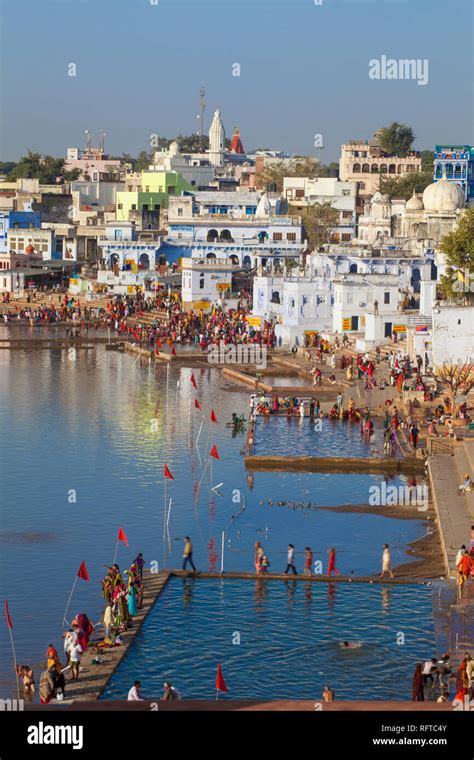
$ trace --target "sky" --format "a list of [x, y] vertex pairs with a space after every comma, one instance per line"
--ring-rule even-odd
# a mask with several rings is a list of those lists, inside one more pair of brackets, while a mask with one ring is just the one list
[[[396, 120], [414, 128], [417, 149], [432, 149], [436, 143], [473, 143], [473, 53], [472, 2], [466, 0], [213, 0], [1, 0], [0, 121], [0, 160], [18, 160], [28, 149], [63, 157], [68, 147], [85, 147], [85, 129], [91, 130], [97, 145], [99, 128], [106, 132], [106, 152], [113, 156], [148, 149], [151, 134], [169, 137], [198, 131], [199, 89], [203, 82], [206, 87], [204, 129], [208, 131], [215, 108], [220, 107], [227, 136], [237, 124], [246, 150], [263, 147], [319, 157], [326, 163], [338, 160], [341, 144], [353, 138], [370, 138], [377, 129]], [[415, 79], [370, 79], [369, 60], [398, 59], [428, 60], [428, 82], [424, 86]], [[322, 135], [322, 151], [315, 147], [315, 135]]]

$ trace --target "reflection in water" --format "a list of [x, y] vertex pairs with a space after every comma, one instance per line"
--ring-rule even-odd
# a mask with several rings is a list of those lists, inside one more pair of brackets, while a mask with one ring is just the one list
[[218, 557], [217, 553], [215, 550], [216, 543], [215, 538], [211, 538], [209, 542], [209, 546], [208, 547], [209, 551], [208, 555], [209, 565], [209, 572], [215, 572], [216, 564]]
[[336, 588], [337, 584], [333, 582], [329, 581], [327, 585], [327, 591], [328, 609], [331, 610], [334, 608], [336, 599]]
[[191, 606], [193, 590], [194, 590], [194, 585], [195, 581], [192, 579], [182, 578], [183, 590], [183, 600], [184, 608], [188, 608]]
[[308, 614], [310, 611], [310, 607], [312, 600], [312, 589], [313, 583], [310, 581], [306, 581], [304, 584], [304, 589], [305, 603], [307, 606]]
[[294, 600], [296, 589], [297, 580], [285, 580], [284, 583], [286, 587], [287, 591], [287, 596], [288, 608], [292, 607], [294, 603]]
[[255, 585], [255, 611], [259, 614], [263, 614], [265, 611], [265, 601], [268, 594], [268, 581], [258, 578], [257, 577]]
[[381, 586], [381, 591], [382, 611], [387, 614], [390, 610], [390, 594], [391, 590], [389, 586], [382, 585]]

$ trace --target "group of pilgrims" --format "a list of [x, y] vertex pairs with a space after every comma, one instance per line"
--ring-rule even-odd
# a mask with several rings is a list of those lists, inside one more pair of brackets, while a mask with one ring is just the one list
[[[92, 646], [94, 656], [91, 663], [98, 665], [102, 662], [101, 650], [122, 645], [121, 634], [133, 625], [133, 619], [141, 608], [143, 603], [143, 569], [145, 562], [140, 552], [128, 569], [122, 573], [118, 564], [110, 566], [105, 565], [107, 572], [102, 582], [102, 595], [105, 602], [105, 609], [98, 624], [94, 622], [84, 613], [76, 614], [67, 630], [62, 634], [65, 663], [61, 662], [57, 649], [50, 643], [46, 655], [46, 667], [40, 675], [39, 690], [40, 704], [47, 704], [54, 700], [61, 701], [65, 698], [67, 682], [79, 680], [81, 661], [84, 653]], [[23, 696], [26, 701], [33, 701], [36, 687], [33, 669], [28, 665], [18, 665], [16, 669], [16, 674], [23, 684]], [[103, 636], [91, 643], [91, 638], [98, 627], [103, 628]], [[70, 676], [66, 681], [66, 672]]]

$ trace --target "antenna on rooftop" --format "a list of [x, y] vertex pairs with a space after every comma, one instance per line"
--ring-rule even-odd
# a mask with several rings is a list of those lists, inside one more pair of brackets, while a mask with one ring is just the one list
[[206, 107], [205, 98], [205, 87], [203, 83], [200, 88], [200, 99], [199, 108], [200, 112], [197, 117], [199, 121], [200, 149], [201, 154], [203, 151], [203, 128], [204, 112]]
[[105, 138], [106, 134], [102, 129], [100, 130], [99, 131], [99, 146], [101, 153], [105, 153]]
[[91, 136], [91, 132], [87, 129], [85, 130], [86, 138], [86, 145], [87, 151], [91, 151], [92, 147]]

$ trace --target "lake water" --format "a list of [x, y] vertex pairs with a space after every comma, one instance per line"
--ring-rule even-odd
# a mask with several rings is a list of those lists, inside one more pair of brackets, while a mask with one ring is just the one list
[[[141, 679], [143, 694], [149, 698], [161, 697], [164, 680], [171, 680], [184, 698], [215, 699], [215, 674], [219, 660], [229, 691], [228, 698], [289, 699], [320, 699], [325, 685], [330, 684], [338, 699], [410, 699], [414, 662], [431, 655], [434, 637], [430, 590], [425, 586], [386, 587], [357, 584], [246, 581], [196, 581], [175, 578], [170, 582], [148, 617], [104, 694], [103, 699], [125, 699], [134, 680]], [[359, 649], [342, 649], [340, 645], [345, 640], [363, 643]]]
[[[69, 616], [84, 610], [96, 621], [102, 612], [100, 585], [105, 565], [113, 562], [118, 528], [122, 526], [129, 540], [129, 549], [120, 544], [117, 560], [123, 568], [141, 551], [147, 562], [157, 561], [160, 567], [180, 567], [184, 534], [193, 536], [196, 565], [202, 569], [219, 569], [221, 533], [225, 530], [225, 570], [252, 570], [254, 540], [261, 539], [274, 570], [284, 568], [287, 542], [295, 544], [297, 563], [301, 568], [304, 546], [311, 544], [315, 560], [327, 561], [327, 549], [334, 544], [342, 572], [371, 573], [380, 569], [381, 543], [391, 543], [394, 564], [405, 560], [404, 546], [425, 531], [422, 521], [399, 521], [376, 515], [344, 514], [321, 511], [317, 507], [367, 503], [370, 486], [381, 482], [381, 476], [278, 473], [257, 473], [251, 478], [243, 466], [244, 437], [225, 426], [233, 411], [248, 414], [248, 391], [226, 392], [217, 369], [194, 369], [198, 388], [196, 392], [190, 383], [191, 369], [168, 368], [138, 360], [134, 355], [108, 352], [101, 346], [89, 351], [77, 351], [75, 358], [60, 350], [0, 351], [0, 396], [2, 509], [0, 520], [0, 586], [2, 597], [9, 600], [18, 660], [29, 664], [39, 671], [49, 642], [61, 648], [62, 615], [80, 563], [85, 560], [92, 582], [77, 581]], [[0, 627], [0, 697], [12, 692], [10, 641], [6, 625]], [[170, 467], [175, 480], [167, 482], [167, 500], [172, 499], [168, 530], [163, 541], [164, 463]], [[11, 333], [21, 336], [58, 334], [58, 330], [14, 328]], [[192, 405], [197, 397], [205, 414], [197, 449], [195, 444], [202, 418]], [[215, 443], [221, 459], [209, 465], [209, 451]], [[214, 409], [220, 424], [210, 423], [210, 409]], [[211, 480], [222, 496], [210, 491]], [[290, 446], [298, 446], [296, 434]], [[211, 602], [207, 614], [215, 614]], [[3, 327], [0, 337], [9, 334]]]

